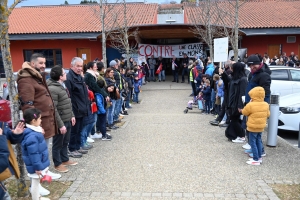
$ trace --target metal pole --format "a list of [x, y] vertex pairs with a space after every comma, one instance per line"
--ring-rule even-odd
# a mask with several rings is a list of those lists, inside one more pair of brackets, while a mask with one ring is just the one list
[[277, 143], [278, 124], [279, 110], [279, 94], [273, 94], [271, 95], [270, 108], [270, 115], [268, 123], [268, 127], [267, 142], [267, 146], [274, 147], [276, 147]]

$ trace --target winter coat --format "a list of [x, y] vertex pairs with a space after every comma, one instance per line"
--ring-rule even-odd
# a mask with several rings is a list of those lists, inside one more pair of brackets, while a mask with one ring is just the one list
[[87, 86], [88, 86], [89, 90], [90, 90], [94, 93], [98, 93], [102, 94], [105, 98], [109, 95], [106, 92], [97, 85], [97, 77], [93, 75], [95, 74], [89, 73], [89, 70], [85, 73], [84, 77], [84, 81]]
[[21, 142], [22, 150], [22, 157], [27, 169], [28, 173], [33, 174], [35, 173], [35, 171], [43, 170], [47, 167], [49, 167], [50, 163], [48, 155], [48, 150], [47, 145], [42, 133], [34, 131], [34, 130], [27, 128], [26, 128], [23, 133], [24, 137], [22, 143]]
[[260, 86], [264, 88], [265, 92], [265, 101], [268, 102], [269, 102], [271, 90], [270, 91], [271, 80], [271, 76], [270, 78], [271, 71], [267, 65], [264, 66], [256, 72], [254, 74], [250, 73], [248, 77], [248, 83], [245, 94], [245, 103], [248, 103], [250, 100], [249, 91], [255, 87]]
[[[109, 93], [109, 97], [114, 100], [117, 100], [116, 91], [116, 87], [114, 87], [114, 91]], [[114, 84], [115, 86], [115, 80], [110, 78], [107, 78], [106, 76], [105, 80], [107, 84], [107, 85]]]
[[88, 91], [86, 86], [81, 75], [77, 74], [71, 69], [67, 75], [67, 79], [65, 82], [65, 84], [69, 92], [70, 98], [71, 98], [72, 108], [75, 118], [81, 118], [87, 116], [91, 114], [91, 107], [90, 102], [88, 98]]
[[216, 81], [217, 89], [217, 93], [218, 97], [223, 97], [224, 95], [224, 84], [222, 80], [218, 80], [220, 81]]
[[20, 176], [20, 172], [17, 161], [12, 144], [14, 144], [21, 143], [23, 138], [23, 134], [14, 134], [9, 128], [7, 124], [8, 123], [0, 122], [0, 126], [3, 130], [3, 133], [1, 137], [0, 135], [0, 149], [1, 147], [0, 156], [0, 181], [2, 181], [12, 176], [13, 174], [18, 179]]
[[163, 59], [162, 60], [158, 60], [157, 65], [159, 68], [160, 64], [162, 64], [162, 70], [166, 70], [166, 64]]
[[97, 93], [95, 94], [97, 107], [98, 109], [97, 114], [105, 114], [106, 112], [106, 108], [105, 110], [106, 106], [106, 102], [101, 94]]
[[55, 116], [55, 106], [52, 99], [51, 95], [45, 80], [40, 73], [29, 65], [30, 64], [26, 62], [22, 64], [22, 69], [18, 73], [18, 80], [17, 78], [19, 98], [22, 102], [21, 108], [23, 112], [29, 108], [36, 108], [42, 111], [41, 112], [42, 126], [45, 132], [44, 137], [47, 139], [53, 137], [57, 132], [57, 126]]
[[247, 125], [247, 130], [250, 132], [258, 133], [263, 132], [267, 122], [267, 118], [270, 116], [269, 105], [268, 103], [264, 102], [265, 94], [264, 88], [260, 87], [256, 87], [251, 90], [250, 89], [249, 96], [251, 97], [252, 101], [247, 104], [242, 111], [242, 115], [248, 116]]
[[150, 69], [155, 69], [156, 61], [154, 58], [150, 58], [148, 61]]
[[64, 126], [64, 122], [69, 122], [74, 115], [72, 111], [72, 106], [71, 99], [69, 98], [67, 90], [62, 85], [62, 84], [57, 81], [55, 81], [50, 78], [50, 79], [47, 80], [47, 84], [53, 100], [55, 107], [55, 114], [58, 127], [59, 128], [63, 127]]
[[211, 90], [210, 86], [205, 86], [202, 92], [203, 94], [203, 99], [207, 101], [210, 101], [211, 99]]
[[124, 88], [123, 81], [122, 77], [120, 72], [114, 68], [112, 68], [114, 72], [114, 79], [116, 82], [116, 87], [120, 88], [118, 89], [121, 90]]
[[140, 80], [134, 80], [134, 85], [133, 83], [134, 87], [134, 91], [135, 93], [139, 93], [140, 91], [141, 84]]
[[209, 75], [211, 78], [213, 75], [213, 73], [215, 69], [213, 63], [211, 63], [207, 65], [206, 69], [205, 74]]
[[177, 72], [179, 69], [179, 64], [177, 60], [176, 59], [171, 61], [171, 66], [172, 66], [174, 62], [174, 70], [173, 68], [171, 69]]
[[242, 78], [235, 80], [231, 80], [231, 82], [229, 84], [228, 103], [229, 112], [230, 116], [233, 116], [240, 115], [238, 108], [242, 110], [243, 106], [242, 96], [245, 96], [245, 93], [247, 85], [247, 79], [246, 77], [242, 77]]

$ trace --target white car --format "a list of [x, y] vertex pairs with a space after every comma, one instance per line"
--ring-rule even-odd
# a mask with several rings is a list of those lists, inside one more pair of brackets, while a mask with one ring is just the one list
[[296, 93], [300, 93], [300, 68], [287, 67], [283, 66], [269, 66], [270, 70], [272, 71], [271, 76], [271, 81], [272, 79], [271, 86], [271, 94], [274, 93], [279, 93], [281, 97], [282, 96], [283, 96]]
[[279, 105], [280, 109], [278, 121], [278, 129], [294, 131], [299, 131], [300, 117], [300, 93], [295, 93], [293, 94], [288, 95], [284, 96], [281, 96], [279, 100]]

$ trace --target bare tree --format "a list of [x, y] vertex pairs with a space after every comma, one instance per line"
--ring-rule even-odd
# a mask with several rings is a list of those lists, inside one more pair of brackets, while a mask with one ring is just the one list
[[127, 67], [131, 66], [130, 65], [129, 59], [132, 55], [133, 54], [137, 53], [137, 47], [138, 43], [136, 41], [131, 43], [129, 42], [129, 38], [134, 38], [138, 41], [138, 28], [131, 28], [129, 22], [133, 17], [134, 16], [129, 15], [128, 12], [128, 8], [125, 0], [122, 0], [122, 6], [121, 10], [123, 10], [123, 13], [119, 13], [117, 14], [122, 14], [121, 16], [117, 15], [116, 14], [114, 18], [122, 19], [123, 16], [123, 20], [115, 20], [116, 22], [116, 26], [115, 26], [113, 31], [109, 34], [111, 41], [111, 46], [116, 49], [121, 53], [126, 55], [127, 63]]
[[[15, 84], [15, 80], [14, 76], [10, 50], [10, 45], [8, 31], [9, 26], [8, 19], [10, 15], [13, 10], [22, 0], [15, 0], [13, 4], [8, 8], [8, 0], [0, 0], [0, 42], [3, 61], [6, 76], [6, 80], [8, 84], [9, 92], [10, 104], [11, 112], [11, 116], [13, 127], [16, 125], [20, 118], [19, 107], [17, 89]], [[17, 143], [16, 147], [17, 154], [17, 158], [20, 171], [20, 179], [18, 179], [18, 197], [25, 197], [28, 193], [28, 189], [25, 182], [25, 168], [24, 163], [22, 158], [21, 145]]]
[[205, 42], [206, 42], [209, 47], [210, 53], [210, 58], [213, 62], [214, 56], [214, 52], [213, 39], [217, 36], [219, 36], [219, 29], [217, 26], [218, 19], [217, 10], [215, 5], [214, 0], [206, 0], [199, 3], [199, 6], [196, 6], [196, 4], [187, 4], [190, 5], [189, 9], [194, 9], [194, 12], [188, 12], [186, 13], [190, 13], [189, 20], [190, 18], [193, 25], [194, 26], [190, 28], [190, 32], [194, 33], [194, 35]]
[[221, 20], [223, 28], [223, 35], [229, 38], [229, 41], [234, 51], [234, 59], [237, 63], [238, 59], [238, 54], [239, 34], [239, 9], [249, 0], [227, 0], [229, 1], [221, 2], [216, 2], [216, 6], [218, 7], [219, 13], [219, 19]]

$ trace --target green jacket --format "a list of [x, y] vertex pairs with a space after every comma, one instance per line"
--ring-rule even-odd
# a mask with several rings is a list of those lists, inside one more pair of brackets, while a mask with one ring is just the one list
[[47, 81], [47, 84], [53, 100], [55, 107], [55, 114], [58, 126], [58, 128], [60, 128], [64, 126], [64, 122], [69, 122], [74, 115], [72, 111], [72, 104], [66, 89], [58, 82], [53, 80], [50, 77]]

